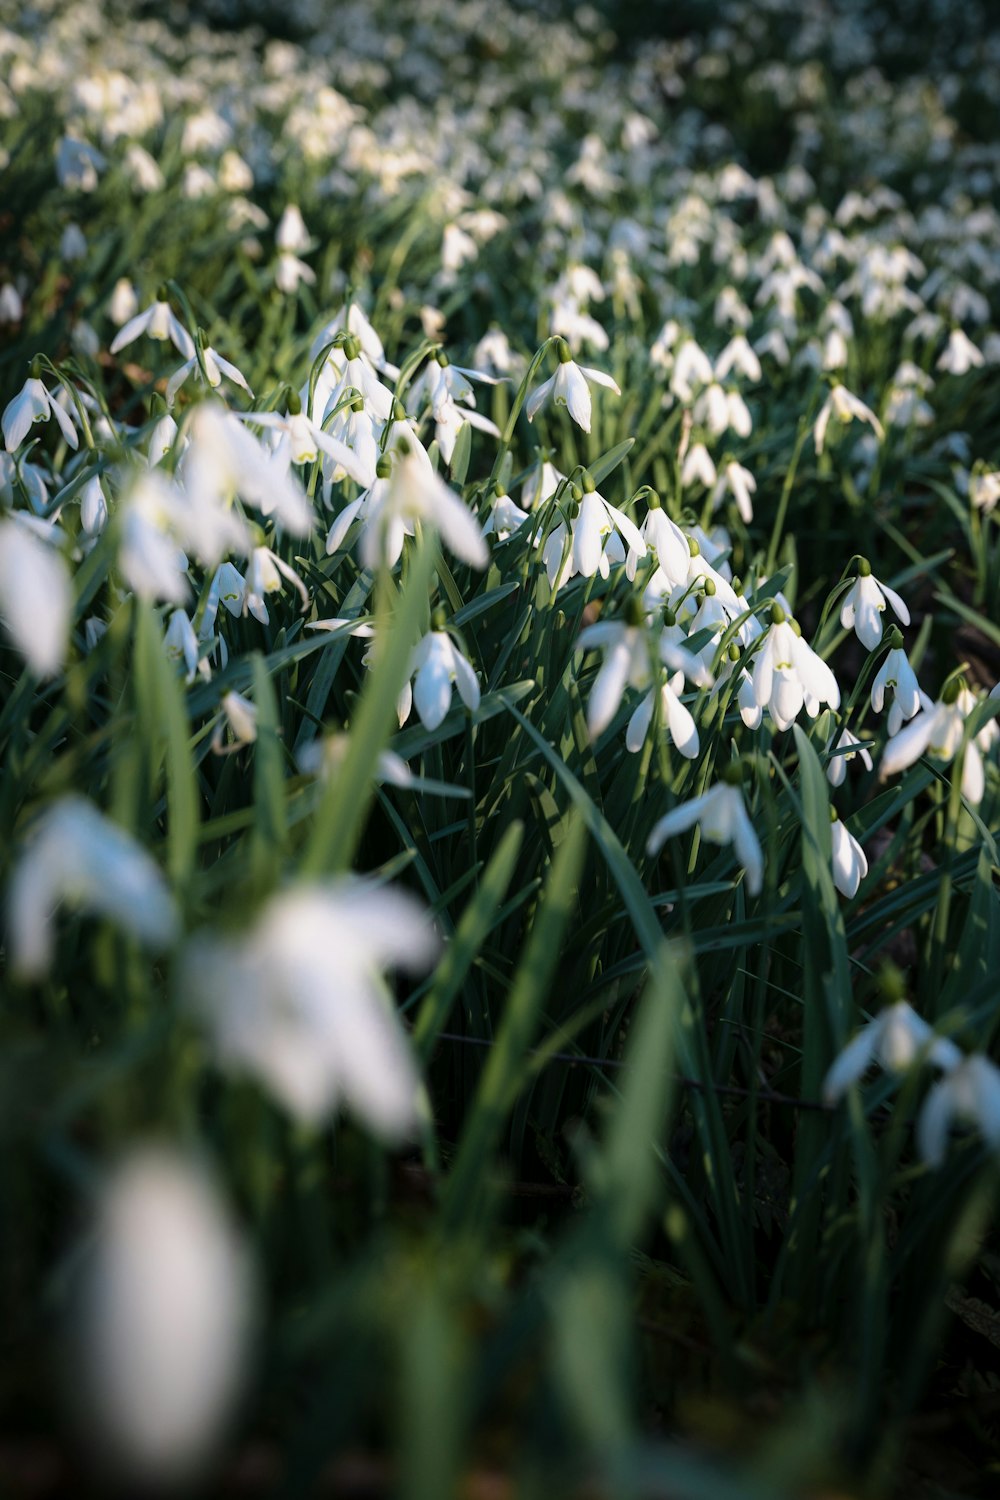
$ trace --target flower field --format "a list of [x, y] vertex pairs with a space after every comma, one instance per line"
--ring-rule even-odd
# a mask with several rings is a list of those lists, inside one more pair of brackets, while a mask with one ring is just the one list
[[986, 0], [767, 0], [610, 7], [475, 0], [154, 6], [42, 0], [0, 10], [0, 863], [3, 1007], [0, 1011], [0, 1487], [7, 1493], [535, 1497], [986, 1497], [1000, 1474], [1000, 763], [1000, 29]]

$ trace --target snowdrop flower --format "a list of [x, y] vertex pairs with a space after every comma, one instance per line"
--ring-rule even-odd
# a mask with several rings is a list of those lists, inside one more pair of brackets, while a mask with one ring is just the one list
[[725, 465], [720, 473], [712, 495], [713, 509], [718, 507], [727, 492], [732, 495], [741, 518], [746, 525], [750, 525], [753, 519], [753, 509], [752, 496], [756, 491], [756, 480], [751, 472], [733, 459]]
[[[503, 489], [502, 485], [496, 484], [490, 506], [490, 513], [482, 528], [482, 536], [494, 535], [498, 542], [506, 541], [520, 529], [529, 518], [529, 513], [521, 508]], [[537, 547], [540, 540], [536, 534], [534, 541]]]
[[0, 520], [0, 615], [16, 647], [37, 677], [54, 676], [63, 666], [67, 650], [73, 602], [72, 582], [66, 563], [57, 551], [16, 519]]
[[391, 1141], [407, 1137], [417, 1121], [418, 1077], [405, 1035], [384, 993], [381, 971], [390, 965], [418, 973], [429, 966], [439, 946], [427, 917], [411, 895], [347, 879], [297, 887], [272, 899], [241, 938], [202, 937], [189, 945], [185, 992], [210, 1031], [222, 1065], [255, 1075], [280, 1103], [302, 1123], [318, 1125], [344, 1102], [377, 1134]]
[[930, 1167], [937, 1168], [943, 1164], [949, 1131], [955, 1119], [975, 1125], [991, 1148], [1000, 1150], [1000, 1071], [984, 1054], [974, 1053], [959, 1062], [928, 1092], [917, 1121], [916, 1136], [919, 1154]]
[[840, 617], [844, 630], [854, 629], [858, 638], [869, 651], [875, 650], [881, 642], [883, 630], [881, 617], [888, 603], [904, 625], [909, 625], [910, 619], [908, 608], [898, 594], [887, 585], [879, 583], [873, 576], [867, 559], [860, 558], [858, 568], [858, 576], [843, 600]]
[[824, 1102], [833, 1106], [873, 1063], [895, 1073], [905, 1072], [920, 1057], [945, 1070], [955, 1068], [962, 1060], [962, 1054], [952, 1041], [936, 1036], [933, 1030], [903, 999], [883, 1008], [875, 1018], [867, 1023], [837, 1057], [825, 1076], [822, 1088]]
[[627, 685], [644, 691], [651, 682], [655, 646], [646, 627], [646, 617], [640, 601], [634, 597], [629, 600], [624, 620], [599, 621], [583, 629], [577, 639], [577, 649], [583, 651], [599, 648], [603, 650], [603, 662], [592, 685], [588, 702], [587, 723], [590, 740], [595, 740], [608, 726], [615, 716]]
[[190, 1481], [208, 1457], [239, 1395], [252, 1321], [253, 1282], [248, 1254], [214, 1188], [200, 1170], [163, 1148], [146, 1146], [132, 1151], [106, 1184], [99, 1203], [96, 1231], [87, 1248], [78, 1306], [76, 1358], [81, 1414], [102, 1460], [110, 1458], [121, 1479], [158, 1488]]
[[563, 344], [556, 373], [531, 393], [525, 404], [525, 411], [528, 421], [532, 421], [546, 400], [551, 399], [554, 405], [563, 405], [575, 423], [588, 433], [591, 429], [592, 403], [589, 384], [597, 384], [621, 394], [620, 388], [611, 376], [597, 369], [577, 365], [570, 356], [568, 348]]
[[23, 300], [17, 288], [11, 282], [5, 282], [0, 287], [0, 325], [7, 324], [14, 324], [20, 322], [23, 316]]
[[88, 538], [95, 539], [105, 529], [108, 518], [108, 505], [99, 477], [94, 474], [86, 483], [80, 493], [80, 504], [81, 524], [83, 531]]
[[276, 459], [299, 465], [315, 462], [321, 452], [336, 463], [338, 469], [360, 484], [370, 485], [375, 477], [375, 460], [368, 463], [348, 445], [327, 433], [302, 411], [299, 399], [293, 392], [289, 399], [288, 409], [285, 415], [274, 412], [233, 413], [238, 420], [278, 433], [278, 445], [274, 451]]
[[898, 734], [905, 720], [912, 718], [921, 707], [921, 694], [916, 676], [902, 647], [902, 636], [895, 628], [891, 634], [892, 644], [873, 682], [871, 692], [871, 704], [874, 712], [882, 712], [887, 693], [892, 694], [886, 731], [891, 738]]
[[[214, 754], [229, 754], [257, 741], [257, 710], [254, 704], [244, 696], [234, 691], [229, 691], [223, 695], [220, 701], [222, 716], [213, 733], [211, 744]], [[227, 728], [232, 738], [230, 742], [224, 746], [224, 733]]]
[[968, 699], [962, 701], [958, 681], [952, 681], [945, 688], [941, 698], [929, 707], [923, 708], [888, 743], [880, 766], [879, 779], [884, 780], [911, 765], [926, 751], [947, 764], [962, 752], [961, 775], [961, 791], [966, 800], [976, 806], [981, 802], [985, 788], [985, 777], [981, 755], [976, 743], [970, 739], [962, 751], [965, 719], [969, 710]]
[[[178, 425], [169, 413], [165, 413], [154, 425], [150, 434], [147, 446], [147, 461], [151, 467], [156, 466], [172, 451], [178, 435]], [[185, 436], [184, 447], [189, 443]]]
[[700, 483], [709, 489], [715, 485], [717, 478], [716, 468], [705, 446], [700, 443], [694, 443], [685, 456], [681, 471], [681, 484], [685, 489], [695, 483]]
[[[639, 558], [645, 556], [646, 546], [641, 534], [636, 526], [624, 513], [613, 506], [598, 493], [590, 476], [584, 474], [578, 512], [571, 520], [571, 542], [572, 575], [577, 573], [584, 577], [592, 577], [600, 570], [603, 576], [608, 576], [605, 567], [605, 541], [617, 532]], [[621, 547], [618, 561], [625, 561], [625, 549]]]
[[981, 367], [984, 363], [984, 356], [977, 346], [970, 340], [960, 328], [955, 328], [950, 333], [946, 347], [936, 363], [936, 368], [957, 376], [967, 373], [970, 368]]
[[[651, 830], [647, 844], [647, 854], [654, 856], [667, 839], [690, 828], [697, 823], [705, 840], [720, 845], [732, 843], [738, 860], [746, 872], [748, 893], [754, 897], [761, 892], [763, 876], [763, 856], [760, 844], [746, 809], [740, 784], [735, 780], [723, 779], [707, 792], [675, 808], [658, 821]], [[732, 774], [738, 775], [738, 766]]]
[[[655, 491], [648, 491], [649, 509], [638, 531], [645, 547], [652, 550], [662, 571], [673, 586], [684, 583], [688, 577], [690, 550], [687, 535], [665, 512]], [[645, 554], [630, 545], [626, 558], [626, 575], [631, 583], [635, 578], [638, 562]]]
[[199, 643], [189, 616], [181, 609], [172, 612], [164, 638], [164, 646], [169, 660], [186, 672], [185, 681], [189, 684], [193, 682], [196, 674], [208, 679], [211, 674], [208, 662], [199, 658]]
[[861, 845], [831, 809], [831, 831], [833, 880], [838, 891], [850, 900], [855, 896], [861, 881], [868, 874], [868, 862]]
[[[313, 510], [301, 484], [247, 430], [237, 415], [229, 412], [219, 403], [212, 401], [198, 404], [191, 419], [190, 445], [180, 470], [187, 496], [192, 507], [206, 509], [209, 516], [226, 515], [236, 494], [293, 536], [306, 536], [312, 528]], [[234, 540], [229, 544], [237, 551], [240, 544]]]
[[311, 249], [313, 244], [300, 210], [297, 205], [289, 204], [284, 209], [275, 234], [275, 240], [279, 250], [293, 254], [304, 253]]
[[311, 286], [316, 284], [316, 274], [308, 264], [294, 255], [283, 251], [277, 258], [274, 278], [277, 289], [286, 295], [294, 295], [301, 283]]
[[845, 727], [840, 733], [835, 746], [836, 750], [846, 752], [831, 755], [827, 767], [826, 775], [831, 786], [838, 787], [844, 783], [848, 762], [859, 756], [867, 770], [871, 771], [873, 764], [870, 754], [859, 739]]
[[40, 466], [33, 464], [26, 459], [17, 460], [12, 453], [0, 450], [0, 500], [11, 506], [18, 504], [20, 499], [17, 483], [18, 477], [27, 495], [28, 503], [33, 511], [40, 514], [46, 509], [48, 502], [47, 474]]
[[[303, 774], [324, 778], [335, 774], [343, 762], [349, 747], [349, 734], [330, 734], [315, 738], [302, 747], [296, 754], [297, 765]], [[378, 754], [374, 779], [380, 783], [386, 783], [402, 789], [412, 788], [416, 779], [406, 762], [397, 754], [389, 750], [384, 750]]]
[[987, 514], [993, 511], [1000, 500], [1000, 470], [970, 475], [968, 489], [969, 500], [973, 506]]
[[[204, 365], [204, 373], [209, 385], [213, 390], [218, 388], [224, 376], [243, 389], [252, 400], [253, 394], [244, 377], [237, 367], [206, 344], [202, 350], [202, 358]], [[166, 399], [168, 407], [172, 407], [180, 389], [192, 372], [197, 371], [201, 375], [201, 366], [195, 353], [171, 376], [167, 386]]]
[[68, 135], [61, 138], [56, 148], [56, 171], [60, 186], [67, 189], [90, 193], [97, 187], [100, 172], [107, 164], [103, 154], [87, 142]]
[[[110, 352], [113, 356], [144, 334], [160, 342], [170, 340], [185, 360], [191, 361], [195, 355], [195, 346], [190, 334], [172, 311], [164, 293], [160, 293], [157, 299], [141, 312], [129, 318], [121, 328], [110, 346]], [[114, 293], [118, 297], [118, 285]]]
[[759, 359], [743, 334], [737, 334], [725, 347], [717, 358], [714, 368], [715, 379], [722, 381], [734, 370], [755, 384], [763, 377]]
[[772, 605], [770, 625], [754, 663], [752, 678], [755, 697], [761, 706], [766, 708], [778, 730], [788, 729], [804, 705], [810, 717], [815, 717], [822, 702], [839, 708], [840, 690], [832, 671], [796, 632], [780, 605]]
[[120, 521], [118, 566], [129, 587], [141, 598], [153, 602], [185, 603], [191, 591], [187, 576], [188, 559], [174, 536], [180, 500], [177, 488], [154, 469], [138, 476], [119, 508]]
[[379, 460], [376, 481], [362, 498], [348, 506], [337, 521], [342, 536], [353, 517], [363, 511], [365, 524], [361, 539], [361, 559], [364, 567], [373, 570], [381, 564], [393, 568], [401, 556], [405, 535], [414, 535], [417, 521], [438, 531], [444, 544], [461, 560], [481, 570], [489, 565], [489, 551], [476, 520], [461, 498], [438, 477], [421, 445], [404, 437], [390, 454]]
[[670, 390], [679, 401], [686, 405], [692, 401], [697, 388], [711, 384], [713, 377], [712, 363], [696, 341], [689, 337], [684, 340], [675, 356], [669, 386]]
[[72, 419], [56, 397], [52, 396], [40, 379], [32, 377], [27, 380], [19, 393], [8, 403], [0, 420], [6, 448], [12, 452], [22, 443], [34, 423], [44, 422], [54, 416], [68, 447], [78, 449], [78, 438]]
[[51, 963], [53, 946], [52, 918], [57, 907], [64, 903], [86, 914], [108, 918], [132, 936], [154, 949], [164, 948], [175, 938], [178, 915], [164, 877], [150, 855], [123, 829], [105, 817], [93, 804], [74, 794], [52, 803], [36, 824], [16, 866], [8, 893], [8, 938], [11, 967], [23, 979], [43, 978]]
[[832, 387], [820, 411], [813, 429], [815, 450], [817, 455], [823, 452], [827, 430], [831, 416], [835, 416], [840, 423], [845, 425], [856, 419], [869, 424], [881, 442], [884, 438], [884, 431], [878, 419], [868, 407], [842, 385], [837, 384]]
[[272, 550], [265, 546], [252, 549], [246, 579], [246, 593], [244, 603], [244, 612], [248, 607], [253, 614], [265, 624], [269, 623], [265, 600], [267, 595], [281, 590], [283, 578], [292, 584], [298, 591], [304, 611], [309, 607], [309, 594], [299, 575]]
[[136, 191], [144, 193], [159, 193], [165, 185], [163, 173], [155, 159], [139, 143], [133, 142], [127, 146], [123, 162], [123, 169], [131, 185]]
[[480, 690], [475, 671], [443, 628], [443, 619], [438, 615], [434, 628], [423, 637], [415, 649], [410, 674], [413, 679], [413, 701], [420, 719], [426, 729], [434, 730], [442, 723], [451, 706], [453, 686], [457, 686], [462, 701], [472, 713], [480, 706]]

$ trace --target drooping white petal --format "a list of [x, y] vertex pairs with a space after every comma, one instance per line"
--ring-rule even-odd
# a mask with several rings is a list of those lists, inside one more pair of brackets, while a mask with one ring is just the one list
[[72, 610], [72, 587], [69, 569], [60, 554], [14, 520], [0, 521], [0, 615], [17, 648], [33, 672], [40, 677], [52, 676], [60, 670], [65, 660]]

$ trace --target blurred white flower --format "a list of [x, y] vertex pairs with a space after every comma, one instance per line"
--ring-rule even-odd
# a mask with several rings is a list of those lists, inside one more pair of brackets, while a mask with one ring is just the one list
[[917, 1121], [916, 1135], [919, 1154], [933, 1169], [941, 1166], [944, 1160], [949, 1130], [956, 1119], [976, 1126], [992, 1149], [1000, 1150], [1000, 1070], [984, 1054], [974, 1053], [963, 1059], [929, 1090]]
[[210, 1456], [242, 1385], [252, 1323], [253, 1281], [248, 1254], [214, 1188], [203, 1173], [166, 1149], [147, 1146], [133, 1151], [115, 1171], [100, 1198], [95, 1236], [88, 1246], [78, 1305], [78, 1380], [80, 1415], [98, 1458], [130, 1482], [170, 1487], [190, 1480]]
[[884, 438], [884, 429], [873, 412], [844, 386], [837, 384], [832, 387], [820, 411], [813, 429], [815, 450], [818, 455], [823, 451], [829, 422], [832, 415], [844, 426], [855, 419], [869, 424], [881, 442]]
[[963, 698], [953, 683], [940, 700], [920, 710], [887, 744], [880, 767], [879, 778], [883, 780], [910, 766], [926, 751], [945, 763], [952, 762], [961, 751], [961, 794], [972, 804], [978, 805], [985, 791], [985, 775], [980, 751], [973, 739], [963, 745], [965, 720], [975, 703], [969, 693]]
[[748, 893], [753, 896], [760, 894], [763, 877], [763, 856], [760, 843], [746, 809], [741, 786], [721, 780], [707, 792], [675, 808], [654, 824], [647, 842], [647, 854], [655, 855], [667, 839], [690, 828], [697, 822], [704, 840], [721, 845], [732, 843], [738, 860], [746, 872]]
[[429, 921], [417, 902], [405, 892], [346, 880], [296, 887], [272, 899], [242, 938], [200, 937], [188, 945], [185, 993], [211, 1031], [219, 1059], [226, 1066], [254, 1074], [299, 1121], [316, 1125], [344, 1103], [374, 1131], [391, 1141], [410, 1134], [417, 1120], [418, 1077], [407, 1039], [384, 989], [380, 971], [392, 965], [417, 973], [430, 966], [439, 945]]
[[957, 376], [967, 373], [970, 368], [981, 367], [984, 363], [984, 355], [960, 328], [955, 328], [950, 333], [946, 347], [936, 363], [936, 368]]
[[177, 932], [177, 911], [165, 880], [154, 860], [125, 830], [104, 816], [91, 802], [71, 794], [51, 804], [37, 822], [14, 869], [8, 893], [8, 949], [12, 969], [23, 978], [43, 977], [50, 964], [53, 946], [52, 918], [58, 905], [65, 904], [88, 915], [105, 917], [153, 949], [167, 947]]
[[[220, 701], [221, 717], [213, 733], [211, 744], [214, 754], [229, 754], [257, 740], [257, 710], [255, 705], [243, 695], [233, 690], [223, 694]], [[231, 741], [224, 746], [224, 730], [229, 729]]]
[[[245, 378], [237, 367], [206, 344], [202, 351], [202, 359], [204, 363], [204, 374], [210, 387], [217, 390], [224, 376], [244, 390], [252, 400], [253, 394]], [[192, 352], [191, 356], [174, 373], [169, 379], [166, 392], [167, 407], [172, 407], [178, 392], [191, 373], [197, 371], [201, 377], [201, 366], [196, 354]]]
[[826, 1074], [822, 1088], [823, 1101], [832, 1106], [874, 1063], [893, 1072], [904, 1072], [920, 1057], [943, 1069], [952, 1069], [962, 1061], [962, 1054], [953, 1042], [936, 1036], [933, 1029], [903, 1000], [882, 1008], [877, 1017], [867, 1023], [837, 1057]]
[[720, 473], [712, 495], [713, 509], [719, 506], [727, 492], [732, 495], [744, 524], [750, 525], [753, 519], [753, 506], [752, 497], [756, 490], [756, 480], [751, 472], [734, 460], [727, 463]]
[[33, 672], [40, 677], [52, 676], [61, 669], [66, 655], [72, 611], [73, 593], [69, 570], [63, 558], [54, 547], [38, 537], [17, 519], [0, 520], [0, 615], [15, 645]]
[[67, 189], [90, 193], [97, 187], [100, 173], [108, 163], [101, 152], [87, 142], [69, 135], [61, 138], [56, 149], [56, 172], [60, 186]]

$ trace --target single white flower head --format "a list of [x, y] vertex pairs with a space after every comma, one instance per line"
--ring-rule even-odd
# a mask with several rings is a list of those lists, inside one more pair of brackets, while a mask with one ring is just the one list
[[62, 903], [86, 914], [107, 918], [140, 941], [155, 949], [167, 947], [177, 932], [177, 911], [165, 880], [154, 860], [130, 835], [83, 798], [71, 794], [50, 805], [35, 826], [16, 865], [8, 893], [8, 939], [11, 968], [23, 978], [41, 978], [50, 967], [53, 945], [53, 915]]
[[940, 1167], [944, 1161], [949, 1131], [954, 1120], [974, 1125], [993, 1150], [1000, 1150], [1000, 1070], [983, 1054], [975, 1053], [966, 1057], [929, 1090], [918, 1118], [916, 1130], [917, 1144], [921, 1157], [933, 1168]]
[[32, 671], [39, 677], [52, 677], [61, 669], [66, 657], [72, 611], [72, 584], [68, 567], [58, 551], [22, 524], [16, 516], [0, 522], [0, 616], [14, 643]]
[[867, 1023], [837, 1057], [826, 1074], [822, 1090], [824, 1101], [832, 1105], [875, 1063], [893, 1073], [903, 1072], [921, 1058], [942, 1069], [952, 1069], [960, 1063], [963, 1054], [950, 1040], [936, 1036], [933, 1030], [903, 999], [883, 1008], [876, 1017]]
[[747, 890], [753, 897], [761, 892], [763, 877], [763, 855], [760, 843], [746, 809], [741, 788], [738, 784], [721, 781], [707, 792], [675, 808], [658, 821], [651, 830], [647, 844], [647, 854], [655, 855], [667, 839], [698, 824], [704, 840], [721, 845], [732, 843], [738, 860], [746, 872]]
[[136, 1149], [116, 1170], [101, 1195], [95, 1229], [83, 1263], [78, 1305], [76, 1367], [80, 1414], [100, 1459], [130, 1483], [173, 1486], [193, 1479], [220, 1438], [242, 1386], [252, 1324], [253, 1286], [249, 1256], [213, 1186], [201, 1171], [162, 1147]]
[[345, 1103], [374, 1131], [390, 1141], [407, 1137], [417, 1120], [418, 1076], [406, 1037], [384, 990], [381, 971], [390, 966], [418, 972], [428, 968], [439, 945], [426, 915], [411, 896], [397, 890], [343, 880], [294, 888], [272, 899], [243, 938], [200, 937], [189, 945], [185, 994], [211, 1032], [222, 1065], [254, 1074], [285, 1108], [304, 1123], [318, 1124]]
[[462, 701], [474, 713], [480, 705], [480, 687], [474, 670], [443, 628], [435, 628], [424, 636], [415, 649], [411, 667], [413, 682], [413, 700], [422, 723], [429, 730], [435, 730], [444, 719], [451, 705], [453, 686], [457, 687]]
[[859, 575], [843, 599], [840, 618], [844, 630], [854, 629], [858, 638], [869, 651], [875, 650], [882, 641], [883, 627], [882, 615], [888, 604], [904, 625], [911, 623], [908, 608], [898, 594], [887, 585], [876, 580], [866, 559], [860, 559]]
[[840, 893], [851, 900], [856, 894], [861, 881], [868, 874], [868, 862], [861, 845], [839, 818], [833, 818], [831, 826], [832, 859], [834, 884]]
[[612, 377], [597, 369], [578, 365], [570, 358], [568, 349], [563, 345], [556, 373], [529, 395], [525, 404], [525, 413], [530, 423], [547, 399], [565, 407], [573, 421], [587, 433], [591, 431], [592, 403], [589, 384], [597, 384], [621, 394], [619, 387]]

